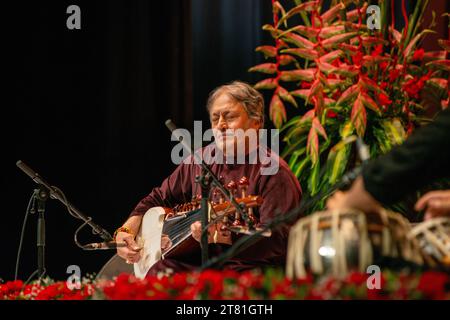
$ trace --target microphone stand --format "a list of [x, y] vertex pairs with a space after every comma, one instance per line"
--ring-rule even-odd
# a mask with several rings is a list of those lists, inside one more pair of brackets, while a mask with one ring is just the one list
[[56, 199], [65, 205], [70, 212], [75, 214], [76, 217], [82, 220], [93, 229], [94, 233], [99, 235], [104, 241], [112, 241], [113, 239], [109, 232], [104, 229], [93, 222], [92, 223], [92, 218], [86, 216], [71, 203], [67, 200], [63, 193], [56, 187], [52, 186], [48, 183], [37, 173], [20, 160], [15, 164], [36, 183], [40, 186], [40, 190], [41, 189], [47, 190], [48, 194], [51, 199]]
[[[46, 272], [45, 263], [45, 242], [46, 238], [45, 219], [45, 212], [46, 202], [49, 198], [58, 200], [65, 205], [70, 213], [75, 217], [84, 221], [83, 227], [87, 224], [91, 226], [94, 234], [99, 234], [104, 241], [109, 242], [113, 240], [112, 236], [104, 229], [93, 222], [92, 223], [92, 218], [85, 215], [72, 204], [68, 201], [63, 193], [59, 188], [52, 186], [47, 182], [37, 173], [20, 160], [16, 162], [17, 167], [30, 177], [39, 186], [34, 191], [33, 197], [37, 204], [38, 219], [37, 228], [37, 260], [38, 268], [30, 277], [27, 281], [27, 284], [36, 273], [36, 272], [40, 281]], [[93, 250], [81, 245], [78, 242], [75, 233], [75, 243], [84, 250]], [[31, 212], [35, 211], [33, 207]]]
[[254, 226], [252, 221], [241, 207], [236, 201], [234, 197], [222, 184], [217, 177], [211, 170], [209, 166], [199, 156], [193, 149], [192, 146], [185, 142], [182, 136], [177, 136], [175, 132], [177, 128], [170, 118], [165, 123], [168, 128], [177, 139], [183, 146], [187, 150], [190, 152], [202, 169], [201, 175], [196, 177], [196, 182], [200, 183], [202, 190], [201, 208], [202, 222], [201, 249], [202, 247], [202, 265], [206, 265], [209, 257], [208, 252], [208, 228], [206, 227], [208, 224], [208, 211], [209, 191], [212, 185], [218, 188], [228, 199], [246, 223], [250, 230], [254, 230]]

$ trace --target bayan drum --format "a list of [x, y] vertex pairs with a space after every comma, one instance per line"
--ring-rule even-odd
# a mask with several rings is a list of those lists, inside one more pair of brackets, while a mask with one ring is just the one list
[[352, 209], [317, 212], [301, 219], [293, 226], [290, 232], [289, 239], [286, 272], [288, 277], [304, 278], [309, 271], [315, 274], [324, 274], [331, 273], [337, 277], [343, 277], [350, 271], [366, 272], [368, 265], [376, 264], [381, 267], [388, 262], [397, 261], [409, 263], [414, 266], [423, 266], [423, 258], [417, 242], [408, 238], [408, 234], [411, 229], [408, 220], [399, 214], [382, 209], [380, 212], [366, 213]]
[[411, 240], [415, 240], [417, 241], [428, 264], [432, 267], [441, 267], [450, 268], [450, 218], [446, 217], [438, 217], [418, 224], [412, 228], [408, 236]]

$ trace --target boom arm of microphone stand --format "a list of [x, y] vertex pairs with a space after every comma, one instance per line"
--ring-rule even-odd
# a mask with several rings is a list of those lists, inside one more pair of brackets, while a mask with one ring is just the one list
[[240, 238], [228, 250], [218, 256], [212, 258], [199, 269], [203, 270], [215, 266], [219, 266], [229, 259], [255, 243], [263, 233], [269, 230], [275, 230], [285, 223], [298, 218], [315, 203], [324, 197], [328, 196], [337, 190], [342, 188], [350, 183], [351, 184], [362, 171], [361, 167], [357, 167], [345, 175], [341, 180], [325, 191], [320, 192], [311, 198], [301, 202], [299, 206], [289, 211], [285, 214], [279, 215], [262, 229], [249, 236]]
[[62, 203], [72, 212], [74, 213], [82, 220], [93, 229], [95, 233], [100, 235], [100, 237], [106, 241], [112, 241], [113, 239], [109, 232], [96, 224], [89, 218], [85, 215], [66, 199], [56, 188], [52, 186], [48, 183], [37, 173], [20, 160], [16, 162], [17, 167], [19, 168], [26, 174], [36, 183], [45, 187], [49, 192], [51, 198], [59, 200]]

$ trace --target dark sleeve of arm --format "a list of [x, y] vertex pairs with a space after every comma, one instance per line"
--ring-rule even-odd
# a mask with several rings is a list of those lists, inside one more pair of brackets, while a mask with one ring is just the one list
[[178, 204], [191, 201], [192, 195], [192, 188], [191, 175], [192, 165], [181, 163], [169, 177], [164, 180], [160, 187], [157, 187], [152, 190], [149, 195], [142, 199], [131, 213], [130, 216], [143, 215], [146, 211], [152, 207], [160, 206], [167, 207], [173, 207]]
[[441, 112], [431, 124], [419, 129], [400, 146], [394, 148], [387, 154], [378, 158], [367, 165], [363, 172], [363, 179], [366, 190], [376, 199], [384, 205], [388, 205], [400, 200], [408, 194], [425, 186], [431, 183], [436, 179], [450, 175], [450, 109]]

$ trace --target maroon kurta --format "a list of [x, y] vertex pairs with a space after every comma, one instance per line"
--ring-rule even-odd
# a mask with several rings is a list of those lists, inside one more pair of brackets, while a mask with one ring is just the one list
[[[265, 201], [255, 213], [259, 220], [261, 225], [265, 225], [273, 219], [276, 214], [282, 214], [299, 205], [301, 198], [301, 189], [298, 181], [289, 168], [285, 161], [272, 152], [271, 156], [277, 159], [279, 166], [278, 172], [272, 175], [262, 175], [260, 169], [265, 166], [258, 160], [256, 164], [242, 164], [214, 163], [210, 165], [211, 170], [218, 176], [223, 176], [225, 185], [232, 180], [237, 183], [244, 176], [248, 178], [249, 183], [247, 195], [261, 195]], [[150, 194], [140, 201], [130, 216], [143, 215], [149, 208], [157, 206], [172, 207], [179, 204], [191, 201], [193, 195], [201, 195], [200, 185], [195, 182], [195, 177], [201, 173], [201, 167], [193, 163], [191, 156], [189, 162], [180, 164], [170, 176], [164, 180], [161, 186], [153, 189]], [[257, 243], [246, 249], [227, 263], [229, 268], [240, 270], [261, 266], [274, 265], [281, 265], [285, 262], [289, 227], [285, 226], [277, 232], [273, 232], [272, 237], [260, 239]], [[176, 271], [184, 270], [186, 265], [180, 264], [178, 269], [176, 261], [165, 260], [160, 261], [151, 270], [159, 270], [164, 266], [169, 266]], [[215, 145], [210, 145], [203, 149], [204, 154], [210, 154]]]

